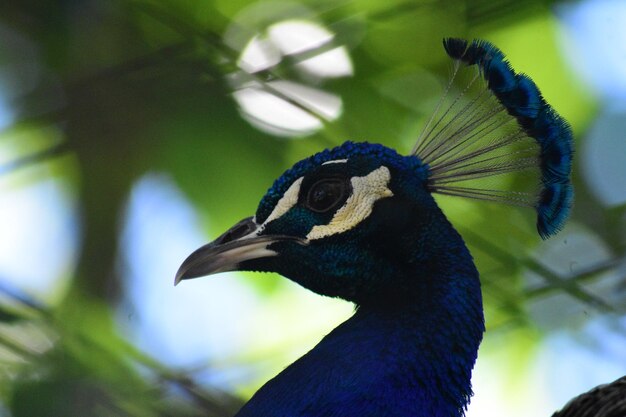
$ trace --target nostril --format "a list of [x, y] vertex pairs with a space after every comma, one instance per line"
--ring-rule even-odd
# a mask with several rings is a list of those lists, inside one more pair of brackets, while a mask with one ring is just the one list
[[217, 239], [216, 243], [222, 244], [236, 240], [253, 232], [257, 227], [256, 223], [250, 218], [247, 218], [236, 224]]
[[238, 226], [234, 229], [229, 230], [226, 234], [229, 241], [231, 240], [235, 240], [246, 235], [253, 230], [247, 225], [241, 225], [239, 226]]

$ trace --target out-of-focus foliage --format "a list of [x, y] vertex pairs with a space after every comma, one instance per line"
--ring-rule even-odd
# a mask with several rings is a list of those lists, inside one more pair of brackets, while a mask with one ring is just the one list
[[[0, 87], [14, 117], [0, 135], [14, 157], [0, 168], [9, 188], [51, 177], [63, 182], [81, 217], [76, 232], [80, 245], [78, 255], [58, 293], [41, 305], [10, 286], [0, 285], [0, 403], [11, 416], [151, 416], [232, 415], [240, 403], [218, 388], [201, 386], [180, 369], [169, 369], [131, 346], [115, 325], [115, 311], [125, 299], [125, 269], [120, 266], [121, 228], [131, 187], [147, 172], [166, 172], [207, 220], [207, 236], [213, 236], [252, 212], [271, 181], [296, 160], [347, 139], [381, 142], [406, 153], [440, 94], [450, 67], [440, 44], [444, 36], [481, 37], [493, 41], [508, 54], [516, 69], [531, 74], [550, 103], [571, 122], [580, 144], [598, 105], [567, 67], [556, 44], [556, 24], [551, 1], [437, 1], [373, 0], [284, 2], [237, 0], [123, 0], [47, 1], [12, 0], [0, 2]], [[489, 328], [534, 325], [537, 318], [528, 307], [545, 298], [565, 294], [576, 305], [574, 321], [585, 321], [588, 315], [624, 313], [623, 275], [597, 289], [593, 284], [624, 261], [626, 228], [625, 206], [604, 208], [575, 170], [577, 202], [572, 221], [583, 232], [591, 230], [611, 255], [583, 269], [551, 265], [542, 253], [568, 260], [567, 238], [559, 237], [539, 249], [531, 212], [455, 200], [440, 200], [470, 246], [482, 273]], [[243, 91], [266, 106], [279, 102], [309, 124], [301, 132], [293, 126], [282, 130], [246, 110]], [[279, 30], [280, 22], [305, 22], [301, 29], [319, 30], [324, 41], [287, 54]], [[302, 63], [337, 49], [342, 51], [344, 70], [339, 74], [323, 74]], [[270, 62], [259, 70], [246, 71], [245, 50], [255, 36]], [[280, 81], [288, 81], [323, 95], [321, 107], [313, 106]], [[276, 277], [248, 282], [258, 290], [273, 291]]]

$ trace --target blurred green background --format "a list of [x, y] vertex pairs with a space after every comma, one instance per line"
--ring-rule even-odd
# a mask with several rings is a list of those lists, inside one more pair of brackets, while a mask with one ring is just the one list
[[626, 373], [626, 81], [626, 4], [618, 0], [572, 1], [454, 0], [450, 1], [358, 0], [308, 1], [182, 0], [3, 0], [0, 9], [0, 416], [230, 416], [265, 381], [313, 346], [325, 334], [352, 313], [348, 303], [316, 296], [275, 275], [231, 273], [172, 286], [175, 271], [186, 255], [256, 209], [256, 205], [274, 179], [300, 158], [348, 139], [378, 142], [408, 153], [443, 89], [451, 68], [440, 41], [447, 36], [487, 39], [505, 51], [515, 69], [531, 75], [551, 104], [573, 125], [577, 148], [574, 175], [577, 202], [564, 232], [543, 243], [537, 236], [531, 211], [447, 198], [437, 198], [468, 243], [481, 272], [486, 306], [487, 333], [474, 377], [475, 396], [467, 415], [546, 415], [576, 394]]

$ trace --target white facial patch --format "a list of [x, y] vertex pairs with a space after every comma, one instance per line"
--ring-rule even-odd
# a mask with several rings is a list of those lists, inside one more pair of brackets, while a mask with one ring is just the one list
[[292, 184], [275, 206], [273, 210], [265, 221], [264, 225], [280, 217], [290, 210], [290, 209], [297, 204], [300, 188], [303, 180], [302, 176], [292, 183]]
[[310, 240], [318, 239], [348, 231], [359, 224], [371, 214], [375, 202], [380, 199], [393, 196], [392, 191], [387, 187], [391, 177], [389, 169], [384, 165], [363, 177], [351, 177], [352, 194], [346, 201], [344, 205], [336, 212], [329, 224], [325, 225], [317, 225], [313, 227], [306, 237]]

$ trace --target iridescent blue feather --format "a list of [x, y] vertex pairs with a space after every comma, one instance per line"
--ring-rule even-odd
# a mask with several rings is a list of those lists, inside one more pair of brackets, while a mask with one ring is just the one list
[[[428, 123], [413, 152], [430, 166], [429, 186], [433, 192], [489, 200], [534, 207], [537, 213], [537, 227], [540, 235], [545, 239], [560, 230], [569, 213], [573, 197], [573, 191], [570, 180], [573, 146], [572, 132], [568, 124], [544, 99], [535, 83], [526, 75], [516, 73], [501, 51], [489, 42], [477, 40], [470, 42], [460, 39], [444, 38], [444, 49], [455, 62], [454, 71], [444, 99], [453, 88], [453, 81], [469, 68], [479, 69], [468, 79], [466, 87], [457, 94], [446, 108], [443, 100]], [[507, 173], [539, 169], [537, 194], [477, 187], [464, 182]]]

